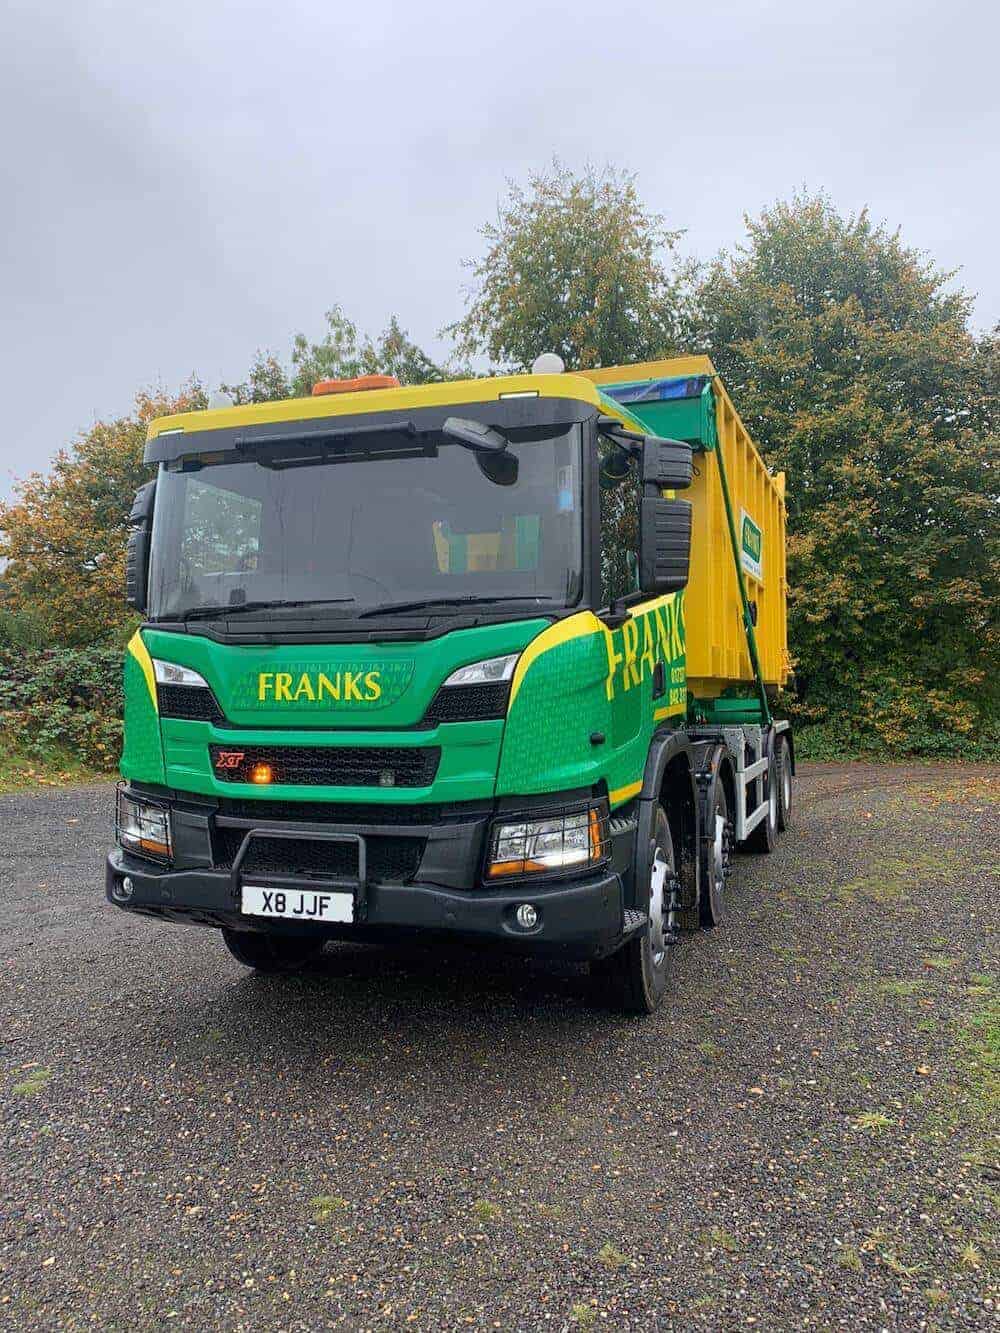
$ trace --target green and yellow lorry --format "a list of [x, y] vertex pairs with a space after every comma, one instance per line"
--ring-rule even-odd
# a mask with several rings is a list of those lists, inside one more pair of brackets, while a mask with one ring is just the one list
[[318, 384], [310, 398], [199, 410], [151, 422], [145, 456], [157, 475], [135, 497], [127, 552], [127, 600], [144, 618], [126, 650], [124, 751], [105, 892], [113, 905], [160, 919], [219, 928], [232, 955], [251, 968], [284, 971], [307, 964], [331, 938], [464, 937], [493, 947], [586, 961], [604, 997], [632, 1011], [651, 1012], [663, 998], [678, 931], [720, 923], [734, 848], [769, 852], [790, 817], [794, 755], [789, 725], [771, 716], [775, 693], [787, 676], [784, 477], [769, 474], [708, 358], [693, 357], [579, 373], [538, 373], [403, 388], [385, 377]]

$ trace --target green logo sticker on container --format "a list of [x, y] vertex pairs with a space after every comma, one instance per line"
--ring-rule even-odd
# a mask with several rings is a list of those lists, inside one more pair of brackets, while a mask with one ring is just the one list
[[762, 531], [746, 511], [741, 509], [741, 539], [740, 543], [741, 561], [744, 570], [757, 579], [763, 581], [762, 556]]

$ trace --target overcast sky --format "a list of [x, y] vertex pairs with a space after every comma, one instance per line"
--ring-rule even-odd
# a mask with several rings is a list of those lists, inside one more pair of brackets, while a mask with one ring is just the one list
[[826, 189], [844, 211], [868, 205], [977, 293], [976, 323], [985, 329], [1000, 319], [997, 254], [1000, 130], [997, 57], [1000, 7], [992, 0], [871, 0], [867, 3], [807, 0], [544, 4], [513, 0], [405, 3], [290, 0], [229, 4], [216, 0], [4, 0], [0, 8], [0, 368], [5, 418], [0, 439], [0, 494], [99, 417], [126, 412], [137, 388], [158, 383], [171, 389], [194, 371], [208, 386], [243, 377], [258, 346], [285, 353], [294, 330], [320, 335], [323, 311], [336, 301], [364, 328], [376, 333], [395, 310], [416, 340], [441, 351], [436, 331], [461, 312], [462, 260], [478, 252], [477, 228], [493, 213], [507, 177], [522, 180], [557, 154], [571, 167], [612, 162], [636, 170], [643, 199], [687, 232], [684, 250], [705, 258], [742, 237], [742, 216], [802, 186]]

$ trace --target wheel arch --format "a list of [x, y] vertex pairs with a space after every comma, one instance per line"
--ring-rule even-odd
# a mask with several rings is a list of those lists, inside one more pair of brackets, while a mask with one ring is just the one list
[[682, 730], [655, 733], [647, 758], [642, 788], [637, 799], [637, 824], [632, 894], [640, 883], [645, 888], [642, 862], [649, 843], [657, 807], [662, 806], [666, 813], [674, 846], [675, 872], [681, 880], [685, 898], [697, 904], [699, 883], [698, 794], [694, 753], [689, 737]]
[[732, 758], [725, 744], [717, 740], [699, 747], [697, 757], [698, 763], [697, 772], [699, 780], [707, 789], [708, 799], [711, 800], [713, 786], [715, 782], [722, 781], [730, 814], [736, 810], [736, 781]]

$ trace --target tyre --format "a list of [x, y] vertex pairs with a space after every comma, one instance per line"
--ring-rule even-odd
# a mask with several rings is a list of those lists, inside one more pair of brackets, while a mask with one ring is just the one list
[[717, 775], [706, 812], [700, 850], [702, 891], [700, 905], [701, 925], [713, 928], [721, 923], [725, 914], [726, 885], [731, 873], [732, 843], [733, 826], [730, 815], [725, 785], [720, 775]]
[[323, 942], [305, 937], [223, 929], [222, 935], [225, 945], [234, 958], [243, 965], [265, 973], [285, 973], [294, 971], [307, 964], [322, 952]]
[[672, 969], [673, 940], [676, 924], [670, 902], [675, 871], [674, 853], [667, 817], [661, 806], [657, 808], [652, 831], [641, 865], [637, 869], [647, 883], [647, 926], [629, 940], [625, 946], [610, 957], [593, 964], [591, 968], [600, 999], [626, 1012], [645, 1014], [653, 1013], [662, 1001]]
[[745, 847], [751, 852], [770, 853], [776, 845], [778, 829], [778, 808], [779, 800], [776, 776], [776, 760], [772, 750], [765, 775], [764, 790], [766, 805], [766, 816], [753, 830], [745, 842]]
[[777, 826], [779, 831], [787, 830], [791, 821], [792, 801], [792, 772], [790, 748], [784, 735], [778, 735], [775, 753], [775, 762], [778, 799], [777, 818]]

